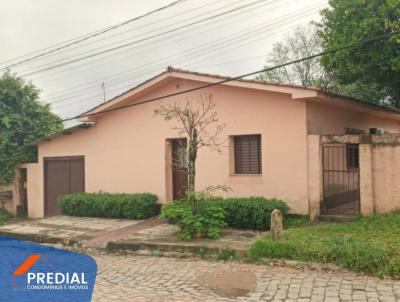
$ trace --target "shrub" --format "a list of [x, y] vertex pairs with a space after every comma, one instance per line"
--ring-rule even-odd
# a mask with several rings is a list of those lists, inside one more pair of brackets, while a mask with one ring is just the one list
[[149, 193], [121, 194], [101, 193], [76, 193], [64, 195], [58, 199], [60, 209], [62, 213], [66, 215], [77, 216], [100, 217], [131, 219], [144, 219], [156, 215], [157, 209], [156, 201], [158, 199], [156, 195]]
[[225, 221], [230, 227], [264, 230], [269, 230], [271, 218], [271, 214], [274, 209], [279, 209], [283, 215], [286, 214], [289, 209], [284, 201], [275, 198], [267, 199], [263, 197], [249, 197], [245, 198], [229, 198], [221, 200], [217, 200], [217, 202], [221, 203], [225, 213]]
[[220, 231], [224, 226], [224, 212], [222, 208], [219, 204], [215, 203], [201, 202], [198, 213], [194, 214], [191, 207], [188, 202], [180, 201], [175, 201], [162, 206], [161, 217], [168, 219], [168, 221], [179, 226], [180, 228], [179, 238], [182, 240], [188, 240], [194, 238], [206, 237], [207, 238], [216, 239], [220, 237]]
[[9, 219], [13, 217], [13, 215], [6, 210], [2, 208], [0, 208], [0, 225], [6, 224], [9, 220]]

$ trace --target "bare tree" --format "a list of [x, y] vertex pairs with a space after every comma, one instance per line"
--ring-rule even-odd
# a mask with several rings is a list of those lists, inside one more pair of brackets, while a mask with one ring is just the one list
[[[163, 117], [167, 121], [176, 120], [180, 125], [173, 128], [177, 130], [179, 135], [185, 136], [188, 140], [187, 149], [187, 159], [188, 181], [187, 197], [194, 210], [197, 211], [197, 206], [195, 198], [195, 193], [196, 163], [199, 148], [206, 147], [221, 153], [223, 146], [223, 140], [221, 140], [220, 135], [225, 126], [222, 124], [218, 124], [217, 112], [215, 111], [216, 104], [213, 99], [213, 96], [209, 94], [200, 94], [197, 99], [186, 98], [186, 102], [163, 105], [159, 108], [155, 110], [155, 114]], [[215, 127], [211, 133], [210, 131], [211, 125]]]

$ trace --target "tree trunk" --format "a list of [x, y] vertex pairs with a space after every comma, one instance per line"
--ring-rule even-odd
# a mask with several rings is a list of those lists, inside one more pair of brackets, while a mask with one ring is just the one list
[[198, 209], [198, 207], [195, 196], [195, 184], [196, 168], [197, 150], [198, 146], [197, 133], [197, 129], [195, 129], [194, 128], [192, 137], [189, 139], [188, 162], [188, 188], [187, 192], [188, 200], [192, 207], [193, 212], [197, 213]]

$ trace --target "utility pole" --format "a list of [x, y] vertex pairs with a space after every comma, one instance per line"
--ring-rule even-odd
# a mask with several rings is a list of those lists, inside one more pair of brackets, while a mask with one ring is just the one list
[[101, 85], [103, 92], [103, 102], [106, 102], [106, 95], [105, 88], [105, 84], [103, 81]]

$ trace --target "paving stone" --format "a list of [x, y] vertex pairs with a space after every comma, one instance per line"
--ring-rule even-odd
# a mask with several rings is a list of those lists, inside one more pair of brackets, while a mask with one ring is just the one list
[[[99, 270], [93, 297], [93, 302], [112, 301], [126, 302], [131, 301], [203, 301], [227, 301], [288, 301], [330, 302], [349, 301], [400, 301], [397, 293], [400, 289], [400, 281], [390, 280], [383, 281], [376, 278], [359, 276], [349, 273], [341, 275], [327, 272], [310, 271], [235, 263], [218, 263], [199, 260], [127, 255], [121, 256], [106, 254], [104, 255], [93, 255], [97, 262]], [[254, 285], [251, 291], [246, 293], [239, 290], [232, 289], [229, 294], [214, 290], [200, 281], [204, 276], [228, 274], [232, 273], [245, 275], [250, 273], [255, 276]]]

